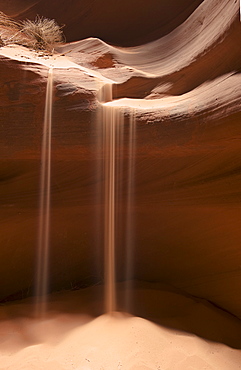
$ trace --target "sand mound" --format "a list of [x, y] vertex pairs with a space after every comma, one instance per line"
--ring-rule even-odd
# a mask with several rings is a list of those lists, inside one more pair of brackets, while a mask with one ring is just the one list
[[[17, 324], [13, 322], [4, 328], [1, 325], [1, 336], [6, 331], [14, 333], [14, 344], [9, 342], [1, 344], [0, 361], [0, 369], [31, 370], [38, 370], [42, 369], [51, 370], [56, 369], [67, 370], [72, 369], [87, 370], [111, 370], [115, 369], [132, 370], [172, 370], [203, 369], [235, 370], [240, 368], [241, 352], [219, 344], [209, 343], [194, 336], [166, 329], [141, 318], [116, 313], [112, 316], [104, 315], [85, 324], [80, 324], [81, 318], [77, 318], [66, 315], [60, 315], [55, 318], [39, 322], [26, 320], [21, 323], [25, 328], [22, 338], [15, 337]], [[63, 333], [67, 326], [77, 326]]]
[[[110, 315], [91, 316], [83, 312], [95, 313], [101, 311], [102, 303], [97, 298], [101, 293], [100, 287], [89, 288], [80, 291], [56, 293], [49, 298], [49, 310], [45, 318], [40, 320], [33, 317], [34, 307], [29, 300], [7, 305], [0, 308], [0, 369], [21, 370], [59, 369], [64, 370], [76, 369], [83, 370], [185, 370], [190, 369], [201, 370], [239, 370], [241, 361], [241, 351], [220, 343], [201, 338], [186, 331], [175, 329], [189, 326], [191, 330], [210, 336], [214, 335], [218, 339], [238, 344], [239, 321], [227, 314], [210, 305], [181, 295], [164, 287], [160, 290], [154, 285], [141, 284], [138, 289], [132, 290], [132, 309], [164, 324], [160, 325], [141, 317], [124, 313], [117, 312]], [[118, 285], [119, 299], [125, 292], [123, 285]]]

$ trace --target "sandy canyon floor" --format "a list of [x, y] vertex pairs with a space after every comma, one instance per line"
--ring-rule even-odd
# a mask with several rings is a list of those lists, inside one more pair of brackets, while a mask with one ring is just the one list
[[[34, 318], [34, 304], [29, 300], [25, 300], [6, 305], [0, 306], [0, 369], [33, 370], [52, 369], [67, 370], [73, 369], [84, 370], [196, 370], [236, 370], [241, 368], [241, 350], [191, 334], [184, 330], [174, 329], [170, 326], [184, 327], [193, 322], [193, 330], [207, 337], [215, 336], [219, 340], [238, 344], [239, 329], [233, 317], [203, 302], [186, 297], [163, 287], [157, 290], [155, 285], [139, 284], [137, 289], [132, 293], [133, 299], [131, 306], [137, 311], [144, 313], [149, 317], [153, 315], [153, 320], [120, 312], [115, 312], [111, 314], [95, 315], [102, 307], [101, 300], [97, 299], [101, 294], [101, 287], [95, 287], [89, 288], [78, 291], [56, 293], [49, 297], [48, 312], [42, 320]], [[120, 295], [126, 292], [120, 284], [118, 290]], [[164, 320], [166, 325], [161, 325], [157, 323]]]

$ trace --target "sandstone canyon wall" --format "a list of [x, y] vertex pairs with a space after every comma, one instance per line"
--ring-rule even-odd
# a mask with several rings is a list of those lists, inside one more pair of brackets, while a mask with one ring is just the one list
[[[132, 1], [123, 25], [115, 22], [114, 8], [106, 6], [99, 10], [101, 1], [92, 13], [91, 2], [84, 2], [80, 10], [77, 0], [65, 13], [63, 3], [39, 1], [35, 3], [31, 1], [1, 3], [2, 10], [18, 18], [40, 14], [56, 18], [66, 26], [67, 44], [60, 46], [52, 57], [37, 55], [22, 47], [11, 45], [0, 49], [1, 116], [0, 131], [0, 180], [1, 207], [0, 240], [1, 279], [0, 296], [2, 300], [32, 294], [34, 279], [36, 234], [37, 236], [41, 142], [48, 66], [54, 66], [53, 124], [52, 141], [51, 249], [51, 290], [85, 286], [103, 281], [102, 243], [103, 225], [97, 222], [97, 215], [102, 215], [103, 201], [98, 198], [97, 168], [101, 154], [98, 148], [97, 126], [99, 105], [98, 92], [105, 83], [112, 83], [114, 102], [108, 104], [122, 107], [127, 127], [130, 123], [130, 112], [134, 111], [136, 119], [135, 189], [133, 214], [135, 235], [134, 250], [133, 279], [166, 283], [196, 297], [204, 299], [241, 318], [240, 288], [241, 284], [241, 213], [240, 110], [241, 26], [239, 20], [239, 4], [234, 0], [215, 0], [171, 2], [155, 2], [151, 19], [145, 6], [138, 6], [138, 13], [134, 16], [136, 4]], [[123, 240], [124, 229], [120, 227], [117, 245], [117, 280], [125, 279]], [[125, 190], [125, 174], [128, 158], [124, 153], [123, 162], [124, 173], [121, 184]], [[129, 28], [123, 30], [126, 21]], [[120, 215], [126, 211], [120, 207]]]

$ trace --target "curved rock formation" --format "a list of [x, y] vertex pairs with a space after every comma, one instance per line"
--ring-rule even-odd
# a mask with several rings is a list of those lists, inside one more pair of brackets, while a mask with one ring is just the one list
[[1, 3], [1, 10], [5, 13], [17, 19], [34, 19], [37, 14], [46, 17], [56, 19], [59, 24], [64, 24], [67, 41], [74, 41], [90, 37], [96, 37], [111, 43], [126, 46], [141, 44], [157, 39], [168, 33], [182, 23], [203, 0], [161, 0], [152, 0], [151, 7], [148, 3], [135, 0], [131, 0], [127, 2], [106, 0], [88, 1], [90, 0], [72, 1], [71, 5], [63, 0], [54, 1], [50, 2], [46, 0], [14, 0]]
[[[90, 285], [103, 280], [102, 247], [101, 241], [103, 230], [96, 223], [97, 214], [102, 212], [103, 203], [98, 199], [96, 170], [101, 153], [98, 148], [97, 124], [101, 89], [108, 84], [113, 84], [113, 101], [106, 101], [105, 106], [119, 107], [128, 128], [134, 113], [136, 127], [135, 192], [133, 210], [135, 237], [133, 272], [131, 278], [140, 280], [164, 282], [193, 296], [201, 298], [241, 318], [241, 254], [239, 246], [241, 238], [240, 220], [241, 214], [240, 110], [241, 102], [240, 81], [241, 55], [239, 5], [235, 0], [206, 0], [195, 2], [181, 14], [177, 6], [173, 11], [181, 16], [159, 29], [156, 23], [162, 5], [156, 2], [156, 18], [149, 18], [138, 34], [134, 31], [141, 18], [137, 15], [132, 23], [128, 22], [133, 10], [131, 4], [126, 20], [131, 28], [124, 37], [118, 31], [118, 23], [111, 34], [107, 34], [109, 23], [101, 18], [92, 34], [112, 43], [133, 45], [159, 38], [143, 45], [128, 47], [112, 46], [94, 37], [60, 46], [52, 57], [38, 54], [14, 45], [0, 48], [1, 78], [1, 113], [0, 158], [1, 230], [1, 276], [5, 282], [0, 289], [1, 299], [32, 293], [34, 274], [34, 251], [37, 227], [41, 139], [47, 74], [49, 66], [54, 68], [51, 239], [51, 282], [53, 290]], [[46, 13], [40, 12], [45, 1], [38, 1], [34, 4], [26, 1], [3, 10], [19, 18], [38, 13], [53, 17], [62, 23], [63, 9], [55, 14], [55, 2], [46, 7]], [[66, 32], [68, 40], [91, 36], [88, 27], [81, 31], [75, 27], [83, 13], [74, 13], [78, 6], [76, 1], [71, 13], [66, 13]], [[124, 228], [121, 224], [117, 246], [117, 280], [125, 280], [125, 259], [122, 245]], [[84, 22], [94, 21], [97, 13], [90, 13], [87, 5], [81, 10], [89, 15]], [[102, 15], [113, 20], [114, 8], [110, 8], [110, 14]], [[128, 158], [124, 153], [123, 160], [124, 172]], [[125, 172], [119, 186], [125, 186]], [[125, 153], [128, 139], [126, 135], [123, 149]], [[182, 1], [180, 6], [184, 7], [191, 2]], [[120, 204], [120, 215], [126, 210]], [[187, 18], [190, 8], [193, 13]]]

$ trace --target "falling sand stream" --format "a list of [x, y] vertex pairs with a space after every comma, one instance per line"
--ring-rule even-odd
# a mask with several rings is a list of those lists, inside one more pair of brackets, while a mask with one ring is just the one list
[[[134, 115], [130, 112], [129, 133], [129, 137], [126, 143], [124, 141], [124, 115], [120, 108], [107, 103], [112, 101], [112, 84], [105, 84], [102, 88], [99, 94], [100, 108], [101, 115], [98, 116], [102, 146], [103, 162], [103, 173], [101, 174], [100, 183], [103, 179], [104, 225], [104, 256], [105, 284], [105, 312], [110, 313], [117, 310], [116, 283], [116, 257], [117, 235], [118, 233], [118, 246], [124, 250], [126, 290], [125, 309], [130, 308], [130, 282], [133, 271], [133, 216], [132, 214], [134, 185], [133, 187], [134, 169], [135, 145], [135, 124]], [[36, 317], [44, 317], [47, 307], [47, 297], [49, 281], [49, 248], [50, 220], [50, 207], [51, 165], [51, 138], [52, 116], [53, 74], [53, 69], [50, 67], [48, 75], [45, 106], [41, 159], [40, 194], [39, 219], [37, 258], [36, 289]], [[125, 230], [124, 235], [120, 235], [120, 229]], [[123, 169], [125, 161], [125, 176]]]
[[52, 101], [53, 79], [53, 71], [50, 67], [48, 75], [46, 95], [42, 143], [41, 156], [40, 192], [39, 219], [37, 254], [36, 292], [36, 316], [40, 317], [44, 315], [46, 311], [48, 286], [49, 274], [49, 239], [50, 217], [50, 197], [51, 175], [51, 138], [52, 116]]
[[103, 112], [104, 126], [105, 124], [104, 131], [105, 133], [104, 140], [106, 147], [105, 170], [105, 241], [105, 273], [106, 295], [106, 311], [111, 312], [116, 310], [116, 302], [115, 279], [115, 191], [116, 193], [115, 184], [115, 156], [116, 138], [115, 111], [112, 109], [104, 108]]
[[[126, 152], [128, 157], [127, 161], [124, 160], [125, 155], [124, 130], [124, 115], [120, 108], [108, 104], [112, 99], [112, 84], [107, 84], [102, 87], [99, 99], [102, 103], [101, 108], [101, 115], [100, 119], [104, 158], [104, 225], [105, 231], [104, 236], [105, 262], [105, 311], [109, 313], [117, 310], [116, 275], [116, 245], [125, 250], [124, 256], [125, 260], [125, 272], [126, 288], [125, 309], [130, 308], [130, 298], [129, 294], [130, 290], [130, 281], [133, 270], [132, 256], [133, 252], [133, 217], [131, 216], [133, 204], [133, 184], [134, 166], [135, 144], [135, 124], [134, 115], [131, 111], [130, 117], [129, 138], [126, 144], [127, 148]], [[127, 168], [124, 179], [124, 161]], [[120, 230], [126, 229], [124, 235], [120, 235]], [[123, 216], [124, 204], [125, 206], [125, 211]], [[125, 194], [125, 202], [124, 200], [123, 194]]]
[[[105, 311], [109, 313], [117, 310], [116, 309], [115, 266], [115, 237], [116, 211], [115, 207], [116, 203], [116, 163], [116, 135], [117, 117], [115, 109], [106, 106], [103, 103], [100, 108], [101, 113], [98, 117], [99, 124], [101, 125], [99, 134], [102, 136], [103, 153], [104, 159], [103, 168], [103, 172], [104, 190], [104, 255], [105, 291]], [[106, 84], [101, 88], [99, 95], [99, 99], [101, 103], [112, 100], [112, 84]]]

